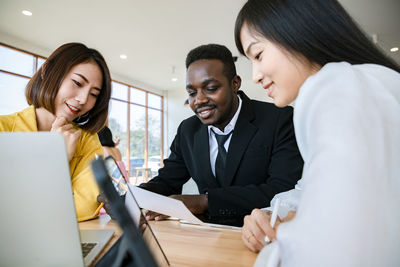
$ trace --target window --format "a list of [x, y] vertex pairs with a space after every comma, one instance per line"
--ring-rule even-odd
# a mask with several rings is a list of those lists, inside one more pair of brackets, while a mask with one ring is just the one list
[[113, 89], [109, 119], [109, 127], [112, 131], [114, 136], [119, 137], [120, 141], [119, 149], [123, 155], [123, 159], [126, 166], [130, 171], [130, 175], [134, 175], [134, 169], [138, 167], [147, 167], [152, 169], [154, 176], [158, 170], [152, 166], [161, 165], [163, 151], [162, 147], [163, 143], [162, 137], [163, 121], [162, 96], [157, 95], [135, 87], [114, 81], [112, 85]]
[[108, 125], [113, 135], [114, 140], [115, 142], [118, 138], [120, 141], [118, 148], [124, 156], [127, 152], [127, 145], [129, 141], [127, 138], [127, 128], [128, 124], [127, 115], [128, 104], [125, 102], [112, 99], [110, 102], [110, 107], [108, 119]]
[[37, 69], [38, 69], [42, 66], [46, 59], [44, 58], [38, 57], [37, 62], [38, 62], [37, 65]]
[[162, 98], [160, 96], [152, 94], [149, 94], [149, 107], [156, 108], [154, 109], [159, 109], [160, 111], [162, 104]]
[[130, 88], [130, 97], [131, 101], [130, 102], [141, 105], [145, 105], [146, 103], [146, 94], [145, 92], [134, 88]]
[[29, 80], [36, 70], [36, 64], [38, 57], [30, 54], [1, 44], [0, 47], [0, 115], [10, 114], [19, 111], [28, 106], [25, 96], [25, 88]]
[[26, 78], [6, 73], [0, 72], [0, 115], [10, 114], [22, 110], [28, 106], [25, 96], [25, 88], [30, 78]]
[[[149, 130], [148, 141], [148, 157], [149, 161], [147, 166], [152, 169], [153, 175], [155, 175], [161, 165], [161, 156], [162, 152], [161, 148], [162, 144], [162, 128], [159, 126], [162, 125], [162, 110], [148, 109], [148, 126]], [[155, 162], [158, 165], [154, 165]], [[157, 166], [158, 168], [153, 167]], [[158, 159], [158, 163], [157, 160], [155, 160]]]
[[[162, 161], [163, 149], [163, 97], [136, 87], [115, 81], [112, 81], [112, 92], [108, 120], [108, 124], [113, 134], [115, 140], [119, 138], [120, 142], [118, 146], [123, 156], [124, 163], [132, 173], [135, 167], [150, 167], [154, 173], [158, 170], [155, 166], [160, 166]], [[42, 65], [46, 59], [40, 56], [5, 45], [0, 43], [0, 115], [8, 114], [22, 110], [28, 106], [25, 97], [25, 88], [29, 80], [33, 75]]]
[[36, 70], [35, 63], [37, 58], [27, 53], [23, 52], [3, 46], [0, 46], [0, 69], [6, 71], [17, 74], [25, 76], [32, 77], [32, 76]]

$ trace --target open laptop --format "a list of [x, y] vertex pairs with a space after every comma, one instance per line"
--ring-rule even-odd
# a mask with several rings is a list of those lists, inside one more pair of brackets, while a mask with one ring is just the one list
[[[128, 189], [126, 193], [132, 197], [137, 211], [138, 218], [128, 211], [118, 191], [119, 186], [112, 182], [114, 179], [111, 178], [116, 166], [112, 158], [108, 158], [104, 160], [100, 158], [92, 162], [92, 170], [98, 183], [100, 188], [107, 199], [113, 211], [114, 216], [123, 231], [123, 235], [120, 239], [106, 255], [102, 259], [97, 266], [110, 266], [111, 263], [114, 266], [144, 266], [149, 267], [162, 266], [170, 266], [169, 262], [150, 226], [146, 220], [132, 192]], [[141, 230], [138, 220], [140, 220], [140, 224], [146, 224], [145, 230]], [[121, 182], [125, 181], [121, 178]]]
[[[0, 266], [85, 266], [90, 265], [100, 251], [113, 235], [114, 230], [83, 230], [79, 231], [75, 212], [68, 161], [63, 136], [57, 133], [43, 132], [25, 132], [21, 133], [0, 133], [0, 170], [1, 174], [0, 185], [1, 216], [0, 223]], [[94, 247], [84, 258], [82, 254], [81, 243], [95, 243]]]

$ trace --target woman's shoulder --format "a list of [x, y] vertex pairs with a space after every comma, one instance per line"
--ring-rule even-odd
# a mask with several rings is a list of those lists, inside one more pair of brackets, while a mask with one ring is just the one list
[[34, 108], [33, 106], [30, 106], [22, 110], [8, 114], [0, 115], [0, 119], [5, 121], [8, 120], [15, 120], [16, 117], [20, 116], [24, 116], [24, 117], [32, 113], [32, 112]]
[[387, 79], [391, 79], [400, 80], [400, 73], [394, 70], [384, 66], [376, 64], [369, 64], [371, 63], [363, 64], [351, 64], [347, 62], [331, 62], [333, 63], [328, 63], [322, 67], [320, 71], [314, 76], [322, 78], [324, 77], [333, 78], [332, 75], [336, 78], [333, 82], [340, 82], [341, 78], [345, 78], [352, 77], [364, 79], [369, 78], [373, 78], [379, 80]]
[[398, 88], [400, 85], [400, 74], [397, 72], [387, 67], [375, 64], [361, 64], [353, 65], [347, 62], [335, 62], [324, 65], [315, 75], [311, 76], [306, 80], [301, 89], [299, 94], [299, 98], [309, 94], [328, 95], [336, 97], [342, 97], [354, 94], [358, 95], [372, 90], [378, 86], [383, 88], [383, 90], [389, 91], [395, 88], [399, 92]]
[[17, 115], [17, 111], [16, 113], [1, 115], [0, 116], [0, 122], [7, 122], [15, 120], [15, 119]]
[[34, 130], [36, 123], [35, 110], [33, 106], [30, 106], [20, 111], [5, 115], [0, 115], [0, 131], [12, 131], [17, 130], [14, 128], [22, 125], [27, 126], [28, 126]]
[[14, 114], [4, 115], [0, 115], [0, 131], [12, 131], [13, 125], [14, 125], [15, 117], [15, 112]]

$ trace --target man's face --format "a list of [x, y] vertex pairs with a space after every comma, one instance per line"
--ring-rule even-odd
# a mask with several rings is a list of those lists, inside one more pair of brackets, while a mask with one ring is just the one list
[[224, 66], [223, 62], [217, 59], [204, 59], [202, 60], [198, 60], [192, 63], [187, 70], [187, 77], [186, 88], [188, 95], [189, 105], [201, 122], [206, 125], [212, 125], [222, 130], [229, 123], [236, 111], [238, 106], [237, 91], [240, 86], [240, 78], [237, 76], [230, 82], [224, 73]]

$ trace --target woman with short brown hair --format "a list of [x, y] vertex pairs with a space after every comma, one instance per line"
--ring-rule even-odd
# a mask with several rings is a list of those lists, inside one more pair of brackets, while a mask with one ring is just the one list
[[95, 154], [104, 154], [96, 132], [104, 126], [108, 112], [108, 106], [111, 94], [111, 77], [106, 62], [99, 52], [80, 43], [67, 43], [55, 50], [31, 79], [26, 88], [26, 96], [29, 107], [19, 112], [9, 115], [0, 116], [0, 131], [16, 132], [41, 131], [59, 132], [64, 136], [70, 169], [73, 192], [78, 221], [94, 218], [94, 213], [99, 204], [96, 199], [99, 194], [98, 188], [89, 168], [88, 163], [95, 158]]

